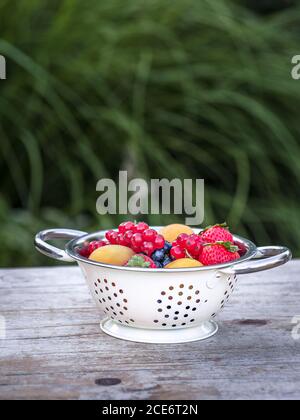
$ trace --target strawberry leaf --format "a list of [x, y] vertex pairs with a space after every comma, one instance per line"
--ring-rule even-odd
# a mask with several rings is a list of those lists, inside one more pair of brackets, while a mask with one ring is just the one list
[[216, 244], [222, 245], [229, 251], [233, 253], [237, 252], [239, 248], [237, 248], [239, 247], [234, 245], [230, 242], [226, 242], [218, 241], [220, 242], [216, 242]]
[[231, 242], [218, 241], [214, 243], [209, 243], [202, 245], [205, 246], [210, 246], [219, 245], [224, 246], [224, 248], [233, 253], [238, 252], [239, 249], [238, 246], [232, 244]]
[[208, 230], [215, 227], [221, 227], [225, 229], [229, 230], [229, 228], [226, 222], [222, 223], [213, 225], [210, 225], [203, 229], [199, 234], [200, 235]]

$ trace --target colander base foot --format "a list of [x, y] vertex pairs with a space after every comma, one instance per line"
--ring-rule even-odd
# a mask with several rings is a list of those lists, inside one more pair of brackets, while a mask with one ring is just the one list
[[102, 331], [111, 336], [119, 339], [136, 342], [145, 343], [170, 344], [184, 343], [208, 339], [216, 334], [218, 330], [218, 325], [213, 321], [207, 321], [195, 326], [186, 328], [159, 330], [136, 328], [122, 325], [119, 323], [109, 318], [105, 318], [100, 325]]

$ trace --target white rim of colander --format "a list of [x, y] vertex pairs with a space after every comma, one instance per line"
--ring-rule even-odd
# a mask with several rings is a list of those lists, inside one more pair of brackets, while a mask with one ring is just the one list
[[[79, 262], [95, 266], [105, 268], [121, 271], [141, 272], [150, 274], [159, 273], [163, 274], [170, 273], [180, 273], [197, 272], [213, 270], [218, 270], [236, 266], [237, 265], [249, 260], [256, 256], [257, 252], [257, 248], [254, 243], [244, 238], [237, 235], [233, 235], [235, 241], [244, 246], [247, 250], [244, 256], [233, 262], [208, 266], [185, 268], [175, 268], [171, 269], [159, 268], [152, 269], [139, 267], [128, 267], [106, 264], [93, 261], [79, 255], [76, 249], [87, 241], [104, 238], [107, 230], [102, 230], [102, 231], [91, 233], [72, 240], [66, 244], [65, 250], [70, 257], [76, 261]], [[201, 232], [201, 229], [194, 229], [195, 233]], [[161, 227], [151, 227], [157, 230]]]

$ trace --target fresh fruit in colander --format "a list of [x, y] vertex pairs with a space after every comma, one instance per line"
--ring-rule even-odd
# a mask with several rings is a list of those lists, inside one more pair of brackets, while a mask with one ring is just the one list
[[[111, 230], [106, 233], [106, 240], [100, 240], [85, 244], [79, 251], [81, 256], [100, 262], [115, 265], [138, 264], [137, 267], [152, 268], [170, 268], [172, 262], [187, 260], [182, 264], [188, 264], [184, 267], [192, 266], [211, 265], [233, 261], [240, 257], [238, 249], [234, 244], [234, 240], [226, 223], [216, 225], [207, 227], [198, 234], [194, 233], [193, 229], [185, 225], [175, 224], [169, 225], [161, 228], [159, 232], [149, 227], [148, 223], [142, 222], [136, 223], [129, 221], [120, 224], [117, 230]], [[141, 260], [143, 254], [147, 258], [150, 265]], [[135, 256], [132, 262], [128, 262]], [[174, 263], [174, 267], [180, 266]]]
[[[286, 247], [278, 246], [257, 247], [250, 241], [236, 235], [232, 236], [228, 228], [223, 225], [216, 225], [203, 229], [192, 229], [185, 227], [176, 232], [175, 236], [168, 235], [173, 228], [151, 228], [145, 223], [124, 222], [115, 230], [107, 232], [101, 231], [89, 234], [68, 229], [48, 229], [38, 233], [35, 238], [35, 246], [42, 253], [56, 260], [68, 262], [77, 262], [83, 272], [97, 307], [106, 315], [101, 324], [101, 329], [111, 336], [136, 342], [159, 343], [183, 343], [206, 339], [214, 335], [218, 329], [214, 319], [223, 308], [233, 292], [239, 275], [270, 269], [287, 263], [292, 257], [291, 252]], [[63, 250], [48, 242], [55, 239], [64, 239], [68, 242]], [[160, 234], [160, 230], [167, 233], [165, 237]], [[172, 237], [172, 242], [167, 241]]]

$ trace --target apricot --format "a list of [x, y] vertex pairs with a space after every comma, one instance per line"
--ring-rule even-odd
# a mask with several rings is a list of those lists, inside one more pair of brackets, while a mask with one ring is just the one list
[[199, 267], [203, 266], [200, 262], [194, 259], [188, 258], [184, 258], [173, 261], [164, 267], [167, 269], [180, 268], [184, 268]]
[[108, 245], [97, 249], [90, 255], [89, 259], [98, 262], [112, 265], [121, 266], [125, 265], [130, 258], [132, 258], [135, 253], [133, 250], [125, 246], [115, 245]]
[[188, 226], [181, 224], [173, 224], [162, 227], [159, 233], [164, 237], [166, 241], [171, 242], [171, 243], [176, 240], [178, 236], [182, 233], [186, 233], [186, 234], [190, 235], [194, 233], [192, 229]]

